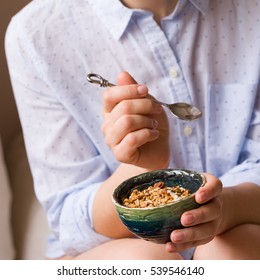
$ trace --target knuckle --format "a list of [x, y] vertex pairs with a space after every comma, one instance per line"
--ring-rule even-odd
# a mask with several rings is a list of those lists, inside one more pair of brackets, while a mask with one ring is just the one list
[[112, 150], [114, 146], [115, 146], [116, 140], [114, 136], [114, 134], [112, 130], [112, 128], [110, 128], [104, 127], [103, 130], [104, 128], [104, 133], [103, 131], [104, 136], [104, 140], [107, 146], [108, 145]]
[[130, 114], [132, 109], [131, 102], [128, 100], [122, 100], [118, 105], [118, 107], [122, 114], [125, 115]]
[[120, 151], [117, 149], [114, 150], [114, 155], [116, 159], [122, 162], [124, 162], [124, 159], [122, 155], [121, 151]]
[[129, 133], [125, 138], [126, 144], [130, 146], [128, 147], [135, 147], [137, 144], [137, 138], [135, 134], [133, 133]]
[[112, 122], [108, 120], [105, 120], [101, 125], [101, 133], [102, 131], [103, 135], [106, 135], [110, 133], [111, 133], [111, 132], [113, 128], [114, 124], [112, 124]]
[[134, 125], [134, 121], [132, 117], [129, 115], [124, 115], [121, 119], [121, 125], [122, 129], [127, 131], [131, 131], [132, 126]]
[[130, 157], [128, 157], [126, 152], [123, 152], [121, 148], [117, 147], [114, 150], [114, 154], [117, 160], [123, 163], [129, 163], [130, 161]]

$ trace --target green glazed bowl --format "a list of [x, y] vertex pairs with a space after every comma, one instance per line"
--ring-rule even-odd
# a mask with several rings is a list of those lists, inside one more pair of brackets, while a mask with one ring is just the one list
[[[206, 183], [206, 179], [202, 174], [193, 171], [180, 169], [164, 169], [145, 173], [139, 175], [131, 178], [121, 183], [113, 192], [113, 201], [120, 218], [130, 231], [140, 238], [157, 243], [165, 243], [170, 241], [170, 233], [174, 230], [182, 227], [180, 220], [181, 214], [188, 210], [194, 209], [200, 206], [195, 200], [195, 192]], [[123, 205], [123, 199], [129, 196], [133, 189], [143, 190], [159, 181], [163, 181], [166, 186], [173, 187], [180, 186], [190, 190], [191, 194], [190, 196], [168, 204], [155, 207], [145, 208], [129, 208]]]

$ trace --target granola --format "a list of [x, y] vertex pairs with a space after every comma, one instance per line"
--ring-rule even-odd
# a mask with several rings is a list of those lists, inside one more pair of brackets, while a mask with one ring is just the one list
[[172, 187], [166, 186], [165, 183], [160, 181], [149, 187], [145, 189], [140, 191], [136, 189], [133, 190], [129, 197], [123, 200], [123, 205], [130, 208], [143, 208], [154, 207], [167, 204], [181, 199], [186, 197], [190, 195], [190, 191], [180, 186]]

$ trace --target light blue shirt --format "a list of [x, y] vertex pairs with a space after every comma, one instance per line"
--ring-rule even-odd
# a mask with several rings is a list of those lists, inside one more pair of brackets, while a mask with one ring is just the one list
[[238, 0], [216, 1], [180, 1], [174, 12], [162, 20], [160, 28], [155, 22], [151, 12], [127, 9], [119, 0], [35, 0], [13, 18], [7, 31], [6, 46], [10, 74], [22, 124], [37, 196], [45, 209], [53, 234], [50, 238], [47, 256], [52, 257], [83, 252], [110, 239], [95, 232], [92, 223], [92, 205], [97, 189], [114, 171], [119, 164], [106, 144], [100, 129], [102, 122], [102, 89], [86, 81], [86, 74], [90, 72], [98, 73], [114, 83], [118, 73], [126, 69], [137, 81], [148, 86], [150, 92], [157, 98], [168, 103], [181, 101], [193, 104], [203, 110], [203, 118], [192, 122], [180, 121], [169, 115], [170, 128], [171, 158], [170, 168], [182, 168], [210, 172], [221, 178], [225, 187], [248, 181], [260, 184], [260, 99], [259, 82], [260, 60], [260, 5], [255, 1]]

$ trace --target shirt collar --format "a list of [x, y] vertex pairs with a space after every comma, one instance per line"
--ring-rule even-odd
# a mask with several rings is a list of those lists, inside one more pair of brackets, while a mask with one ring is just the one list
[[[120, 0], [112, 0], [108, 1], [100, 0], [87, 0], [97, 15], [107, 28], [113, 37], [117, 40], [119, 40], [125, 31], [134, 13], [134, 10], [128, 8], [122, 4]], [[189, 0], [201, 13], [205, 14], [208, 9], [209, 0]]]
[[208, 9], [209, 1], [210, 0], [189, 0], [201, 13], [205, 15]]
[[128, 8], [122, 4], [120, 0], [112, 0], [108, 1], [100, 0], [87, 0], [92, 7], [96, 14], [107, 28], [111, 35], [118, 41], [125, 31], [129, 23], [134, 11]]

